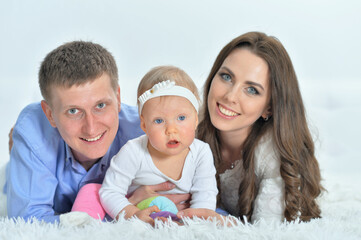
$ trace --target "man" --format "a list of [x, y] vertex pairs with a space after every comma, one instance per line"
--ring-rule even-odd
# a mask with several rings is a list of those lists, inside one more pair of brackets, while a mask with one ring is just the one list
[[[70, 211], [77, 193], [82, 186], [88, 183], [102, 183], [106, 171], [111, 159], [128, 140], [139, 136], [143, 133], [140, 127], [137, 109], [121, 103], [117, 69], [115, 61], [112, 55], [100, 45], [89, 42], [75, 41], [63, 45], [50, 52], [42, 62], [39, 73], [39, 84], [44, 100], [39, 103], [29, 104], [20, 114], [12, 134], [13, 145], [7, 170], [7, 176], [6, 187], [8, 216], [28, 219], [32, 217], [49, 222], [59, 221], [59, 215]], [[168, 190], [174, 186], [165, 184], [139, 191], [138, 197], [145, 193], [156, 194], [153, 190]]]

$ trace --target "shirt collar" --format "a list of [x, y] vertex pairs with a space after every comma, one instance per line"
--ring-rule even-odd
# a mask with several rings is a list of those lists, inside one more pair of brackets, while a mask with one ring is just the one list
[[[70, 164], [71, 164], [72, 168], [80, 172], [85, 171], [85, 170], [82, 166], [78, 161], [75, 161], [75, 159], [71, 150], [71, 149], [68, 144], [65, 143], [66, 158], [65, 161], [67, 165]], [[101, 166], [95, 171], [99, 172], [99, 171], [102, 172], [106, 170], [106, 166], [108, 165], [109, 159], [110, 149], [108, 149], [108, 150], [104, 156], [95, 164], [92, 167], [89, 171], [94, 171], [93, 168], [96, 166]]]

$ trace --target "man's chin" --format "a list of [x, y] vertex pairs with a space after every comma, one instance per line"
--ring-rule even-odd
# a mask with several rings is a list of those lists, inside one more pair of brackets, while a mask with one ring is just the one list
[[76, 160], [81, 163], [92, 163], [94, 164], [96, 162], [106, 154], [107, 150], [96, 151], [96, 149], [91, 149], [87, 151], [83, 151], [80, 153], [74, 154], [74, 150], [73, 153], [73, 154]]

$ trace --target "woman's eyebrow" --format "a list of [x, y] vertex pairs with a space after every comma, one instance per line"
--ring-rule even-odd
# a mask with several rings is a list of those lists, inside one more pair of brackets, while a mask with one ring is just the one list
[[222, 70], [222, 69], [227, 71], [231, 76], [231, 77], [235, 77], [235, 75], [228, 67], [223, 66], [219, 69]]
[[259, 87], [260, 88], [264, 91], [264, 89], [262, 85], [258, 83], [251, 81], [246, 81], [245, 83], [249, 85], [254, 85]]
[[[254, 85], [259, 87], [260, 88], [264, 91], [264, 87], [260, 84], [252, 81], [246, 81], [245, 83], [250, 85]], [[228, 67], [224, 66], [223, 66], [219, 69], [227, 71], [231, 76], [231, 77], [235, 77], [235, 75]]]

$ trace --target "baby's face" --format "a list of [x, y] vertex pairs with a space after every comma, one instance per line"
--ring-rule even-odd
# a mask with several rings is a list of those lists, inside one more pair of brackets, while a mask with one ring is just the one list
[[165, 156], [163, 157], [181, 155], [188, 153], [188, 149], [195, 137], [195, 132], [198, 122], [197, 112], [191, 103], [186, 98], [177, 96], [164, 96], [162, 97], [158, 97], [148, 100], [144, 105], [141, 116], [141, 126], [143, 130], [147, 135], [149, 140], [148, 145], [148, 149], [151, 154], [157, 154], [157, 156]]

